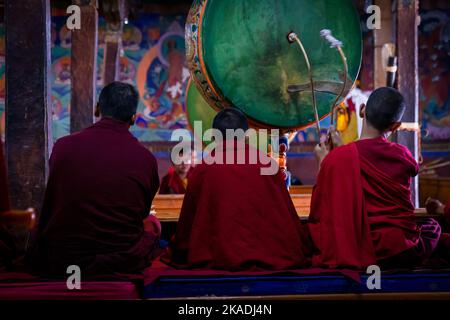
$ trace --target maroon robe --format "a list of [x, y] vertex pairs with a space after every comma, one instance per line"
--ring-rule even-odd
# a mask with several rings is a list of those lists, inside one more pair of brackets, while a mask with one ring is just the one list
[[[15, 253], [15, 244], [14, 239], [6, 228], [0, 224], [0, 269], [1, 269], [9, 265], [14, 257]], [[9, 193], [8, 193], [6, 169], [3, 150], [3, 144], [0, 140], [0, 215], [5, 212], [10, 211]]]
[[406, 266], [412, 266], [430, 256], [437, 245], [441, 229], [435, 220], [429, 219], [420, 224], [415, 220], [410, 187], [411, 177], [417, 174], [419, 167], [406, 148], [381, 138], [358, 141], [335, 149], [323, 160], [312, 198], [309, 226], [315, 249], [312, 265], [324, 267], [349, 267], [362, 268], [376, 263], [392, 267], [404, 262]]
[[106, 275], [120, 273], [138, 273], [148, 266], [159, 236], [156, 232], [144, 232], [144, 219], [149, 215], [151, 203], [159, 187], [156, 158], [131, 135], [128, 124], [109, 118], [103, 118], [100, 122], [78, 133], [59, 139], [54, 146], [50, 161], [50, 174], [47, 186], [43, 208], [38, 224], [35, 244], [31, 250], [29, 256], [33, 267], [48, 275], [65, 275], [68, 265], [80, 265], [83, 275]]
[[[171, 167], [166, 175], [162, 179], [159, 191], [160, 194], [185, 194], [186, 190], [186, 188], [184, 185], [182, 180], [173, 167]], [[187, 177], [188, 179], [190, 174], [192, 170], [192, 168], [188, 173]]]
[[[185, 196], [175, 236], [170, 246], [170, 265], [181, 268], [208, 268], [232, 271], [261, 269], [270, 270], [278, 270], [305, 266], [307, 261], [303, 247], [306, 243], [306, 234], [302, 231], [300, 222], [282, 176], [279, 172], [274, 175], [261, 175], [262, 164], [250, 164], [200, 164], [193, 170]], [[216, 156], [225, 159], [227, 150], [223, 148], [224, 152], [215, 152]], [[248, 156], [249, 147], [245, 148]], [[260, 157], [266, 157], [260, 152]]]

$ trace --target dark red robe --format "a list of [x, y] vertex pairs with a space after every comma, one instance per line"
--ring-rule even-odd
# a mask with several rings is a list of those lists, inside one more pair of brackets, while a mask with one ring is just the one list
[[415, 219], [409, 184], [412, 176], [417, 174], [418, 166], [406, 148], [381, 138], [358, 141], [335, 149], [323, 160], [316, 184], [313, 191], [309, 227], [315, 248], [312, 265], [324, 267], [347, 267], [362, 268], [369, 265], [387, 261], [407, 252], [422, 258], [429, 256], [437, 245], [440, 233], [440, 227], [434, 220], [424, 222], [424, 226], [419, 225]]
[[[185, 194], [186, 190], [186, 188], [182, 180], [173, 167], [171, 167], [168, 172], [163, 178], [161, 181], [161, 183], [159, 191], [160, 194]], [[191, 170], [188, 173], [187, 177], [189, 177]]]
[[[12, 236], [6, 228], [0, 224], [0, 269], [1, 269], [9, 265], [14, 257], [15, 253], [15, 244], [14, 240]], [[7, 180], [6, 167], [3, 150], [3, 144], [0, 140], [0, 215], [5, 212], [10, 211], [9, 192], [8, 194]]]
[[[244, 164], [201, 164], [195, 167], [190, 178], [175, 236], [170, 246], [170, 264], [180, 268], [206, 268], [232, 271], [256, 269], [277, 270], [302, 267], [307, 263], [303, 247], [306, 243], [306, 234], [302, 232], [300, 222], [281, 174], [269, 175], [261, 175], [262, 164], [250, 164]], [[224, 151], [216, 152], [216, 157], [224, 157], [229, 150], [223, 149]], [[249, 146], [244, 150], [248, 156]], [[260, 157], [266, 157], [260, 152]]]
[[47, 186], [43, 208], [38, 224], [35, 244], [30, 251], [30, 257], [33, 267], [48, 275], [65, 275], [68, 265], [80, 265], [83, 275], [106, 275], [120, 273], [139, 273], [150, 264], [151, 255], [158, 241], [158, 232], [144, 232], [144, 221], [149, 214], [152, 201], [159, 187], [159, 182], [156, 158], [133, 137], [127, 124], [110, 118], [103, 118], [100, 122], [78, 133], [59, 139], [54, 146], [50, 161], [50, 174]]

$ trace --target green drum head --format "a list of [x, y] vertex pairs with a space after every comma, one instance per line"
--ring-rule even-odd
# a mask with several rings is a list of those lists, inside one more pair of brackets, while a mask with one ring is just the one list
[[[207, 130], [212, 128], [213, 119], [217, 113], [205, 100], [191, 80], [189, 81], [187, 89], [186, 102], [186, 109], [188, 121], [191, 130], [194, 130], [194, 122], [197, 121], [201, 122], [203, 133]], [[195, 137], [200, 139], [203, 137]], [[204, 141], [205, 143], [208, 141]]]
[[[290, 44], [287, 40], [288, 33], [292, 31], [298, 35], [304, 46], [309, 57], [313, 73], [319, 117], [323, 117], [329, 113], [331, 105], [342, 90], [344, 75], [344, 67], [338, 51], [320, 36], [321, 29], [330, 29], [334, 37], [343, 42], [343, 47], [349, 67], [348, 77], [349, 81], [344, 94], [349, 91], [358, 75], [361, 61], [362, 43], [359, 17], [350, 0], [326, 0], [322, 1], [300, 0], [208, 0], [203, 2], [204, 12], [200, 16], [198, 36], [201, 44], [199, 63], [206, 72], [210, 84], [221, 99], [239, 108], [251, 118], [264, 125], [283, 128], [301, 128], [312, 124], [315, 120], [309, 76], [305, 60], [297, 43]], [[297, 92], [288, 92], [288, 85], [297, 87]]]

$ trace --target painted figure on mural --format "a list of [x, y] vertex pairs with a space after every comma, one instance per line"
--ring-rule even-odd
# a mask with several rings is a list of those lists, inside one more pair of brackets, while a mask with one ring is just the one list
[[152, 128], [175, 129], [185, 126], [186, 118], [183, 105], [185, 89], [189, 75], [185, 66], [185, 59], [184, 38], [182, 27], [175, 21], [154, 47], [147, 52], [139, 67], [141, 72], [145, 71], [145, 86], [139, 85], [139, 82], [143, 80], [138, 77], [138, 88], [142, 88], [143, 92], [141, 95], [145, 108], [139, 116], [137, 123], [140, 127], [147, 128]]
[[125, 57], [120, 57], [120, 69], [119, 73], [120, 81], [132, 84], [134, 80], [136, 73], [136, 68], [132, 62], [128, 58], [124, 56]]

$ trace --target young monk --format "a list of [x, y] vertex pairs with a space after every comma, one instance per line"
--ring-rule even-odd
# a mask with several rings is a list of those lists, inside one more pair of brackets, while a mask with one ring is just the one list
[[[306, 264], [305, 254], [301, 248], [305, 242], [300, 223], [281, 174], [278, 170], [275, 175], [261, 175], [261, 169], [266, 162], [260, 161], [254, 165], [249, 163], [249, 146], [242, 142], [243, 137], [228, 140], [216, 147], [214, 152], [193, 170], [185, 196], [176, 233], [170, 247], [170, 264], [182, 268], [207, 268], [233, 271], [255, 269], [275, 270], [300, 267]], [[236, 109], [230, 108], [218, 113], [213, 122], [213, 128], [218, 129], [224, 138], [227, 130], [248, 130], [248, 124], [245, 115]], [[226, 164], [226, 155], [234, 151], [235, 164]], [[245, 152], [245, 164], [236, 164], [239, 152]], [[218, 163], [208, 164], [212, 158], [223, 159], [223, 164]], [[259, 157], [268, 160], [267, 156], [259, 152]]]
[[149, 266], [153, 251], [158, 243], [159, 227], [152, 228], [151, 232], [145, 232], [143, 222], [149, 215], [151, 204], [159, 186], [157, 163], [153, 155], [133, 137], [129, 130], [134, 121], [138, 103], [138, 94], [134, 87], [124, 83], [115, 82], [105, 86], [100, 95], [96, 115], [101, 116], [101, 120], [92, 126], [78, 133], [59, 139], [54, 146], [50, 161], [50, 173], [43, 208], [38, 224], [36, 240], [29, 253], [32, 266], [41, 273], [51, 276], [66, 275], [66, 268], [71, 265], [79, 265], [83, 276], [114, 275], [118, 273], [135, 274]]
[[[318, 145], [315, 151], [321, 165], [316, 185], [313, 191], [309, 221], [309, 227], [315, 250], [313, 257], [313, 265], [332, 268], [341, 267], [363, 268], [375, 264], [388, 268], [393, 267], [412, 267], [418, 265], [432, 253], [438, 243], [440, 228], [436, 221], [429, 219], [419, 224], [415, 219], [410, 187], [411, 178], [418, 174], [418, 165], [406, 147], [387, 141], [388, 136], [400, 126], [400, 121], [405, 110], [405, 103], [401, 94], [393, 88], [380, 88], [373, 92], [366, 105], [361, 108], [360, 116], [364, 119], [361, 137], [359, 141], [335, 148], [330, 152], [325, 144]], [[333, 145], [337, 145], [336, 132], [332, 130]]]
[[160, 194], [185, 194], [188, 182], [189, 176], [191, 173], [193, 168], [192, 163], [192, 157], [189, 155], [185, 156], [181, 156], [182, 160], [178, 163], [174, 164], [169, 170], [167, 174], [162, 179], [159, 191]]

